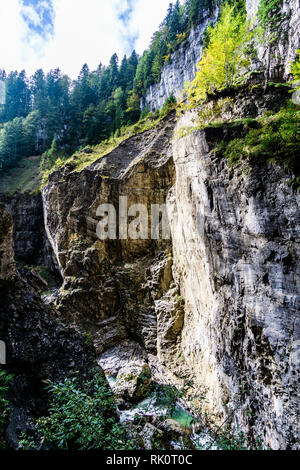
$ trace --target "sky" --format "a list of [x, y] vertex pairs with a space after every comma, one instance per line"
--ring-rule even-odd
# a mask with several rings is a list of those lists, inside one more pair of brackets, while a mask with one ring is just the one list
[[83, 64], [87, 63], [91, 70], [96, 69], [100, 62], [107, 65], [112, 54], [117, 52], [120, 61], [124, 54], [130, 54], [134, 48], [140, 55], [148, 47], [152, 36], [164, 18], [169, 4], [171, 0], [0, 0], [0, 69], [4, 69], [8, 72], [14, 70], [22, 71], [24, 68], [29, 76], [40, 67], [47, 71], [58, 67], [72, 78], [76, 78]]

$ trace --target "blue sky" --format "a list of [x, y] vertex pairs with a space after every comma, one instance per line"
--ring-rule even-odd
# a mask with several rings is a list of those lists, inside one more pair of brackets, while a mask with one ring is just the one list
[[170, 0], [0, 0], [0, 67], [8, 71], [25, 69], [29, 75], [41, 67], [46, 71], [52, 68], [60, 67], [64, 73], [68, 73], [73, 79], [77, 76], [82, 65], [87, 62], [91, 69], [96, 68], [100, 62], [107, 64], [111, 56], [116, 51], [121, 59], [124, 53], [129, 54], [134, 47], [140, 54], [148, 46], [152, 35], [165, 16]]

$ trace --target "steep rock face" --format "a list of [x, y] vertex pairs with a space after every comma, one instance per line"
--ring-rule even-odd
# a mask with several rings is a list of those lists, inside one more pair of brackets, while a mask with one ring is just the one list
[[78, 372], [80, 379], [86, 378], [93, 367], [97, 367], [94, 348], [86, 342], [84, 338], [71, 328], [67, 328], [57, 321], [57, 316], [52, 309], [44, 305], [40, 297], [30, 286], [27, 282], [24, 273], [21, 277], [16, 271], [13, 257], [12, 218], [5, 211], [1, 203], [0, 208], [0, 264], [1, 268], [0, 283], [0, 337], [6, 346], [6, 363], [5, 368], [14, 374], [9, 393], [10, 409], [8, 426], [6, 435], [8, 447], [16, 448], [22, 433], [31, 427], [31, 419], [47, 412], [48, 398], [43, 381], [47, 379], [54, 381], [59, 381]]
[[[248, 171], [230, 169], [224, 158], [216, 157], [212, 151], [218, 142], [214, 129], [192, 133], [174, 143], [173, 153], [176, 170], [176, 183], [169, 195], [169, 214], [172, 230], [173, 254], [173, 273], [185, 300], [185, 313], [181, 344], [184, 359], [207, 398], [208, 410], [224, 416], [234, 416], [234, 423], [245, 430], [261, 436], [273, 448], [297, 447], [299, 409], [298, 390], [300, 322], [299, 313], [299, 197], [287, 183], [290, 177], [279, 169], [253, 163]], [[229, 138], [225, 127], [219, 140]]]
[[47, 237], [45, 231], [43, 216], [43, 204], [41, 194], [17, 193], [10, 195], [1, 194], [1, 200], [5, 207], [7, 212], [11, 215], [13, 223], [13, 244], [15, 256], [17, 260], [30, 265], [35, 265], [42, 264], [46, 266], [54, 272], [55, 268], [52, 256], [52, 251]]
[[[128, 339], [136, 341], [150, 357], [154, 356], [172, 372], [194, 379], [196, 386], [206, 397], [206, 410], [220, 423], [226, 418], [246, 432], [250, 440], [260, 435], [271, 448], [297, 448], [297, 421], [299, 402], [297, 396], [299, 354], [299, 196], [288, 183], [292, 177], [279, 168], [255, 161], [235, 169], [229, 167], [226, 159], [213, 151], [221, 142], [243, 134], [243, 124], [222, 126], [192, 133], [178, 140], [172, 138], [176, 118], [172, 115], [161, 122], [158, 128], [131, 138], [109, 154], [78, 173], [67, 167], [54, 173], [43, 193], [46, 226], [65, 281], [55, 303], [63, 320], [92, 335], [97, 350], [105, 363], [105, 352]], [[128, 197], [128, 208], [134, 203], [143, 203], [150, 209], [150, 204], [167, 202], [172, 240], [98, 240], [96, 233], [97, 220], [96, 213], [99, 203], [112, 203], [118, 208], [120, 195]], [[287, 95], [286, 88], [253, 89], [251, 95], [246, 87], [235, 97], [231, 118], [260, 116], [268, 109], [278, 110]], [[177, 125], [177, 130], [190, 124], [192, 115], [187, 114]]]
[[[109, 154], [78, 173], [65, 168], [51, 175], [49, 183], [43, 192], [46, 230], [57, 258], [64, 281], [55, 304], [66, 322], [75, 324], [84, 331], [93, 335], [97, 351], [101, 353], [128, 337], [136, 340], [144, 346], [148, 352], [157, 353], [157, 310], [163, 310], [156, 303], [168, 289], [172, 282], [170, 247], [170, 240], [152, 240], [150, 236], [150, 223], [148, 227], [148, 239], [138, 240], [129, 239], [119, 240], [120, 197], [127, 197], [128, 209], [134, 204], [144, 204], [150, 216], [151, 205], [164, 203], [168, 192], [174, 183], [174, 171], [171, 148], [171, 142], [176, 117], [172, 114], [162, 121], [157, 128], [131, 138]], [[117, 209], [117, 240], [99, 240], [96, 233], [97, 225], [100, 219], [96, 216], [98, 205], [110, 203]], [[170, 315], [176, 317], [170, 308]], [[175, 293], [177, 286], [172, 286]]]
[[[262, 64], [264, 69], [267, 70], [271, 78], [285, 77], [285, 78], [289, 77], [291, 64], [295, 58], [297, 49], [300, 47], [300, 9], [299, 0], [283, 0], [281, 3], [281, 10], [280, 8], [281, 19], [278, 23], [275, 30], [272, 34], [274, 40], [270, 45], [262, 44], [258, 46], [258, 57]], [[246, 5], [247, 13], [249, 18], [255, 18], [260, 4], [260, 0], [246, 0]]]
[[197, 69], [197, 65], [201, 58], [203, 43], [203, 34], [211, 20], [215, 21], [219, 10], [216, 10], [215, 14], [211, 16], [208, 11], [204, 13], [204, 21], [191, 30], [190, 34], [187, 40], [180, 46], [176, 52], [172, 53], [169, 62], [163, 65], [160, 82], [149, 87], [145, 97], [141, 101], [141, 107], [144, 108], [148, 105], [149, 111], [153, 111], [157, 109], [161, 109], [167, 98], [172, 94], [177, 98], [180, 98], [186, 81], [191, 81], [195, 76]]

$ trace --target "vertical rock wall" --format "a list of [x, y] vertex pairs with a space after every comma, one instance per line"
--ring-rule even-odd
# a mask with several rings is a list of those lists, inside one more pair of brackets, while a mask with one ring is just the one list
[[[271, 78], [289, 78], [290, 74], [291, 63], [295, 60], [296, 52], [300, 45], [300, 4], [299, 0], [282, 0], [281, 15], [281, 19], [278, 23], [275, 30], [272, 34], [273, 38], [269, 45], [265, 42], [262, 44], [258, 44], [258, 57], [262, 64], [263, 68], [268, 69]], [[255, 18], [260, 4], [260, 0], [246, 0], [246, 7], [249, 18]]]
[[[173, 143], [173, 154], [176, 171], [176, 183], [169, 195], [169, 213], [172, 230], [173, 254], [173, 275], [185, 300], [185, 310], [181, 344], [183, 357], [198, 384], [202, 385], [207, 401], [206, 405], [210, 414], [214, 411], [220, 420], [229, 417], [237, 427], [262, 438], [273, 449], [296, 448], [299, 437], [298, 432], [299, 405], [298, 392], [300, 333], [299, 235], [300, 231], [299, 195], [287, 184], [289, 177], [279, 169], [254, 164], [249, 173], [229, 168], [226, 160], [215, 156], [211, 151], [216, 144], [215, 129], [193, 133]], [[220, 139], [226, 139], [226, 129]]]
[[201, 58], [203, 42], [202, 37], [210, 21], [215, 21], [219, 10], [216, 10], [215, 14], [211, 16], [207, 10], [204, 21], [191, 30], [190, 34], [187, 40], [172, 54], [168, 63], [164, 64], [162, 71], [160, 82], [149, 87], [145, 97], [141, 102], [142, 109], [148, 105], [150, 112], [161, 108], [168, 97], [172, 94], [177, 98], [180, 98], [185, 82], [191, 81], [195, 76], [197, 69], [197, 65]]

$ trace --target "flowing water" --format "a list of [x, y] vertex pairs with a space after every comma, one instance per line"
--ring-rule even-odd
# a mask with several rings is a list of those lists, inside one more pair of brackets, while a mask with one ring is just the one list
[[[195, 432], [193, 428], [197, 419], [190, 413], [179, 403], [177, 403], [175, 409], [169, 413], [168, 408], [158, 396], [155, 391], [151, 396], [134, 405], [130, 408], [125, 410], [120, 410], [120, 422], [124, 423], [129, 421], [133, 422], [136, 416], [142, 417], [161, 416], [166, 418], [170, 418], [178, 423], [182, 429], [190, 431], [190, 438], [196, 448], [200, 450], [208, 449], [213, 450], [219, 450], [219, 447], [214, 442], [213, 438], [208, 432], [204, 430], [201, 432]], [[179, 450], [184, 449], [183, 441], [173, 441], [172, 444], [174, 448]], [[113, 388], [116, 382], [116, 378], [111, 376], [107, 376], [107, 379], [111, 387]]]

